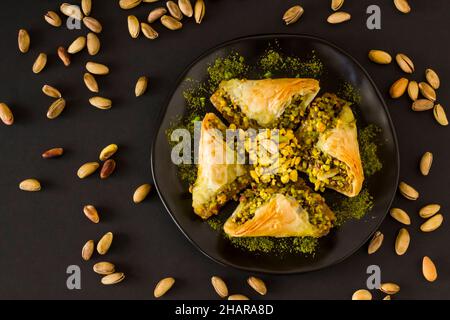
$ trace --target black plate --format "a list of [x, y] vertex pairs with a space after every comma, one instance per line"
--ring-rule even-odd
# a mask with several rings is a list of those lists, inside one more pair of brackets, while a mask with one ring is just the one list
[[[224, 43], [206, 52], [187, 68], [180, 78], [161, 117], [160, 126], [153, 144], [152, 155], [152, 171], [157, 189], [162, 201], [173, 220], [193, 245], [208, 257], [219, 263], [250, 271], [284, 274], [304, 272], [316, 270], [338, 263], [348, 257], [365, 244], [370, 237], [377, 229], [385, 217], [396, 191], [399, 172], [399, 156], [396, 135], [387, 108], [379, 91], [370, 77], [358, 62], [342, 50], [329, 42], [314, 37], [301, 35], [262, 35], [242, 38]], [[312, 50], [325, 65], [326, 75], [321, 81], [321, 92], [337, 92], [338, 84], [345, 80], [359, 90], [362, 98], [356, 112], [359, 125], [373, 123], [382, 128], [382, 144], [379, 150], [379, 155], [384, 165], [382, 171], [369, 178], [366, 183], [375, 201], [374, 209], [361, 220], [348, 222], [343, 226], [334, 230], [326, 237], [322, 238], [315, 256], [288, 255], [281, 258], [275, 255], [249, 253], [233, 246], [217, 232], [213, 230], [193, 213], [191, 205], [192, 200], [186, 186], [178, 179], [176, 166], [171, 162], [171, 150], [166, 137], [165, 131], [176, 117], [185, 113], [186, 107], [182, 93], [184, 89], [183, 83], [186, 78], [204, 81], [207, 77], [206, 67], [215, 61], [217, 57], [229, 55], [231, 51], [235, 51], [249, 59], [256, 58], [265, 52], [269, 43], [274, 43], [275, 39], [284, 53], [300, 56], [311, 54]], [[234, 209], [233, 204], [226, 206], [225, 211], [230, 212]]]

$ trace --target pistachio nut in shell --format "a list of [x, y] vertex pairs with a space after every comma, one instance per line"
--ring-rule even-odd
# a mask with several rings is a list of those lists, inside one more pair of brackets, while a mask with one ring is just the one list
[[135, 96], [138, 97], [142, 96], [146, 91], [148, 86], [148, 77], [144, 76], [141, 76], [138, 80], [135, 86]]
[[370, 50], [368, 56], [371, 61], [374, 62], [378, 64], [389, 64], [392, 62], [392, 58], [390, 54], [387, 52], [380, 50]]
[[204, 0], [197, 0], [194, 6], [194, 17], [197, 24], [201, 24], [205, 15], [206, 10], [206, 6]]
[[344, 2], [344, 0], [332, 0], [331, 3], [331, 9], [334, 11], [338, 11], [343, 6]]
[[37, 74], [41, 72], [45, 67], [47, 63], [47, 55], [44, 53], [40, 53], [34, 63], [32, 69], [33, 73]]
[[403, 228], [399, 230], [395, 243], [395, 249], [396, 253], [400, 256], [405, 254], [407, 251], [409, 247], [410, 243], [410, 235], [407, 229]]
[[19, 51], [23, 53], [27, 53], [29, 51], [30, 45], [31, 39], [30, 41], [30, 36], [27, 30], [23, 29], [20, 29], [18, 33], [18, 43]]
[[390, 210], [390, 214], [392, 218], [405, 225], [409, 225], [411, 224], [411, 220], [408, 214], [403, 210], [399, 208], [393, 208]]
[[45, 84], [42, 88], [42, 92], [49, 97], [57, 99], [57, 98], [61, 98], [62, 96], [59, 90], [54, 87], [50, 85]]
[[420, 209], [419, 212], [419, 216], [426, 219], [431, 217], [436, 214], [440, 211], [441, 207], [439, 204], [428, 204]]
[[163, 15], [160, 20], [163, 25], [170, 30], [174, 30], [173, 31], [181, 29], [183, 25], [182, 24], [181, 22], [172, 17], [167, 15]]
[[83, 77], [83, 80], [86, 86], [91, 92], [98, 93], [99, 91], [99, 87], [97, 82], [95, 78], [92, 74], [88, 73], [85, 73]]
[[398, 65], [405, 73], [409, 73], [409, 74], [413, 73], [415, 69], [413, 61], [406, 55], [402, 53], [400, 53], [396, 55], [396, 61]]
[[152, 27], [148, 24], [144, 22], [143, 21], [140, 25], [142, 32], [147, 39], [153, 40], [157, 38], [158, 38], [159, 35], [157, 31]]
[[96, 208], [92, 205], [87, 205], [83, 207], [83, 212], [86, 217], [92, 222], [96, 224], [98, 224], [100, 221], [100, 217], [98, 212]]
[[103, 64], [94, 62], [87, 62], [86, 65], [86, 70], [92, 74], [99, 75], [105, 75], [109, 73], [109, 67]]
[[125, 278], [125, 277], [124, 273], [120, 272], [116, 273], [104, 276], [101, 280], [101, 283], [105, 285], [113, 285], [122, 282]]
[[154, 290], [154, 296], [155, 298], [159, 298], [166, 294], [172, 287], [174, 285], [175, 281], [175, 279], [171, 277], [167, 277], [159, 281], [156, 286]]
[[437, 269], [434, 263], [428, 256], [424, 256], [422, 262], [422, 270], [424, 278], [428, 281], [431, 282], [437, 281], [436, 280], [438, 276]]
[[84, 17], [83, 20], [84, 25], [90, 30], [95, 33], [101, 33], [103, 28], [100, 22], [96, 19], [92, 17]]
[[399, 190], [402, 195], [409, 200], [417, 200], [419, 197], [419, 192], [414, 188], [406, 183], [402, 181], [399, 185]]
[[418, 99], [419, 91], [418, 83], [415, 81], [410, 81], [408, 85], [408, 90], [407, 88], [408, 95], [412, 101], [416, 101]]
[[439, 89], [440, 85], [440, 79], [438, 75], [434, 70], [429, 68], [430, 69], [426, 69], [425, 74], [426, 79], [432, 88], [436, 90]]
[[91, 12], [92, 8], [92, 0], [81, 0], [81, 7], [83, 12], [85, 16], [89, 16]]
[[400, 78], [392, 84], [392, 85], [389, 92], [391, 97], [391, 98], [395, 99], [400, 98], [404, 94], [407, 89], [409, 81], [408, 79], [404, 78]]
[[14, 122], [14, 116], [11, 110], [8, 105], [4, 103], [0, 103], [0, 119], [5, 125], [9, 126], [13, 124]]
[[93, 240], [88, 240], [84, 245], [82, 249], [82, 253], [81, 255], [83, 260], [86, 261], [90, 260], [94, 252], [95, 244]]
[[67, 50], [67, 51], [69, 54], [73, 54], [77, 53], [81, 51], [85, 48], [86, 44], [86, 37], [84, 36], [79, 36], [70, 44]]
[[190, 0], [178, 0], [178, 6], [185, 17], [192, 17], [194, 12], [193, 13], [193, 8]]
[[351, 18], [351, 17], [350, 13], [345, 12], [341, 11], [339, 11], [332, 14], [327, 18], [327, 22], [331, 24], [339, 24], [350, 20]]
[[228, 288], [224, 280], [221, 278], [217, 276], [213, 276], [211, 279], [211, 283], [216, 293], [222, 298], [226, 298], [228, 295]]
[[128, 10], [134, 8], [138, 6], [142, 3], [142, 0], [120, 0], [119, 3], [120, 8], [125, 9], [123, 10]]
[[166, 5], [169, 12], [172, 17], [178, 20], [182, 20], [183, 16], [183, 15], [179, 7], [174, 1], [170, 0], [166, 2]]
[[303, 15], [304, 11], [303, 7], [299, 5], [295, 5], [287, 10], [284, 14], [282, 18], [286, 25], [289, 25], [294, 23], [298, 21], [302, 15]]
[[139, 186], [134, 193], [133, 198], [133, 202], [137, 204], [138, 204], [145, 200], [150, 192], [151, 190], [151, 185], [149, 184], [144, 184], [140, 186]]
[[98, 96], [94, 96], [96, 97], [91, 97], [89, 100], [90, 104], [95, 107], [102, 110], [107, 110], [111, 108], [112, 106], [112, 101], [109, 99], [104, 97]]
[[380, 290], [385, 293], [391, 295], [397, 294], [400, 290], [400, 286], [398, 284], [394, 283], [382, 283], [380, 286]]
[[372, 238], [369, 244], [368, 249], [368, 253], [369, 255], [373, 254], [379, 250], [382, 245], [384, 239], [384, 235], [379, 231], [377, 231]]
[[60, 98], [56, 100], [50, 105], [50, 106], [47, 112], [47, 118], [52, 120], [55, 119], [61, 115], [61, 114], [64, 110], [66, 106], [66, 101], [64, 98]]
[[100, 40], [96, 34], [91, 32], [87, 34], [87, 47], [88, 53], [92, 56], [96, 55], [100, 50], [101, 46], [101, 44]]
[[436, 214], [423, 223], [420, 227], [420, 230], [423, 232], [430, 232], [434, 231], [439, 228], [442, 224], [444, 219], [442, 214]]
[[448, 119], [444, 109], [441, 104], [437, 104], [434, 106], [433, 113], [433, 114], [436, 120], [439, 124], [443, 126], [447, 126], [448, 124]]
[[394, 4], [397, 9], [398, 10], [402, 13], [406, 14], [410, 12], [411, 10], [411, 8], [408, 2], [408, 0], [394, 0]]
[[432, 165], [433, 159], [433, 154], [430, 152], [425, 152], [421, 158], [420, 163], [420, 170], [422, 174], [422, 175], [427, 176], [429, 173]]
[[140, 32], [140, 23], [138, 19], [135, 15], [129, 15], [127, 19], [128, 30], [130, 35], [132, 38], [136, 38], [139, 36]]
[[164, 15], [167, 13], [167, 9], [163, 7], [159, 7], [154, 9], [149, 13], [147, 20], [150, 23], [154, 23]]
[[434, 105], [435, 104], [431, 101], [427, 99], [418, 99], [414, 101], [412, 105], [412, 110], [417, 112], [430, 110], [433, 109]]
[[113, 238], [113, 234], [112, 232], [108, 232], [100, 239], [97, 245], [97, 252], [101, 255], [105, 255], [109, 250], [112, 244]]
[[105, 262], [100, 262], [96, 263], [93, 267], [93, 271], [98, 274], [101, 275], [106, 275], [113, 274], [115, 271], [115, 265], [109, 262], [103, 261]]
[[261, 295], [266, 295], [267, 293], [267, 288], [263, 280], [255, 277], [253, 276], [252, 276], [247, 279], [247, 281], [248, 285], [258, 293]]
[[360, 290], [355, 291], [352, 296], [352, 300], [372, 300], [372, 295], [369, 290], [364, 289], [360, 289]]
[[437, 96], [435, 91], [428, 83], [424, 82], [420, 82], [419, 85], [419, 89], [421, 94], [427, 99], [434, 102], [435, 100], [436, 102]]
[[44, 18], [47, 23], [55, 27], [59, 27], [62, 25], [62, 21], [58, 14], [55, 12], [53, 11], [49, 11], [45, 14]]

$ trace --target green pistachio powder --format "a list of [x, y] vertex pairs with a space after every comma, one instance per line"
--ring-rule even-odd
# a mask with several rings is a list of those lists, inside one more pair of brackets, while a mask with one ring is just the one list
[[[221, 81], [236, 78], [246, 78], [252, 70], [260, 78], [270, 78], [278, 75], [282, 76], [320, 78], [324, 71], [323, 63], [313, 54], [309, 59], [304, 60], [294, 56], [286, 56], [278, 50], [269, 48], [259, 59], [254, 71], [247, 65], [244, 57], [234, 52], [228, 56], [218, 58], [207, 69], [209, 79], [204, 83], [191, 79], [186, 80], [187, 88], [183, 93], [188, 108], [186, 115], [175, 120], [166, 133], [171, 144], [177, 144], [169, 139], [171, 134], [176, 128], [187, 128], [193, 134], [195, 121], [200, 121], [205, 113], [205, 109], [210, 95], [214, 92]], [[223, 234], [235, 246], [251, 252], [269, 253], [281, 255], [288, 253], [314, 254], [318, 244], [318, 239], [310, 237], [291, 237], [287, 238], [259, 237], [237, 238], [229, 237], [223, 233], [223, 225], [228, 217], [224, 215], [219, 215], [206, 220], [211, 228]], [[349, 198], [339, 195], [332, 208], [336, 215], [336, 226], [340, 226], [350, 219], [361, 219], [373, 208], [373, 199], [368, 190], [366, 185], [357, 197]], [[377, 145], [375, 141], [381, 129], [374, 125], [370, 125], [359, 131], [359, 143], [364, 172], [366, 179], [382, 169], [382, 165], [377, 155]], [[338, 93], [343, 98], [357, 105], [361, 99], [360, 93], [349, 83], [343, 83]], [[181, 180], [191, 185], [195, 182], [197, 173], [196, 165], [183, 165], [178, 166], [179, 176]]]

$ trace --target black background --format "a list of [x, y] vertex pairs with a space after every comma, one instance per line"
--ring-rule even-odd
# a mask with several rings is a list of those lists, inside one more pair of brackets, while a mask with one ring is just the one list
[[[367, 58], [368, 49], [379, 48], [393, 53], [404, 52], [414, 60], [416, 72], [408, 78], [422, 81], [425, 68], [432, 67], [440, 74], [442, 85], [438, 92], [439, 101], [446, 107], [450, 98], [449, 90], [450, 66], [448, 59], [449, 2], [444, 0], [412, 2], [412, 13], [404, 16], [396, 10], [391, 1], [346, 1], [344, 9], [352, 14], [352, 21], [332, 27], [324, 21], [331, 12], [328, 1], [304, 0], [305, 14], [297, 24], [285, 27], [280, 17], [295, 1], [251, 0], [207, 1], [207, 14], [201, 26], [187, 20], [181, 31], [171, 32], [156, 24], [160, 37], [154, 41], [130, 38], [126, 26], [126, 15], [135, 14], [143, 21], [152, 7], [162, 4], [144, 4], [130, 11], [120, 10], [118, 1], [94, 0], [92, 15], [103, 23], [102, 50], [98, 56], [91, 58], [85, 52], [74, 55], [71, 67], [65, 68], [55, 55], [58, 45], [68, 46], [76, 36], [87, 33], [86, 29], [75, 31], [49, 26], [42, 17], [48, 9], [57, 11], [60, 3], [56, 1], [16, 1], [4, 5], [0, 13], [0, 101], [9, 104], [17, 120], [12, 127], [0, 126], [0, 298], [113, 299], [151, 299], [155, 283], [162, 277], [173, 276], [178, 280], [167, 299], [216, 299], [210, 284], [211, 275], [220, 275], [228, 281], [230, 291], [258, 298], [245, 283], [248, 273], [217, 265], [197, 252], [172, 222], [155, 193], [145, 203], [135, 206], [131, 200], [135, 187], [150, 180], [150, 147], [159, 114], [179, 75], [188, 64], [207, 49], [229, 39], [252, 34], [284, 32], [309, 34], [322, 37], [345, 49], [365, 66], [385, 96], [397, 131], [401, 156], [401, 178], [417, 187], [421, 195], [418, 201], [410, 202], [399, 197], [393, 203], [411, 213], [412, 225], [408, 228], [412, 238], [410, 249], [405, 256], [397, 257], [393, 249], [396, 233], [401, 226], [388, 217], [380, 229], [385, 235], [385, 243], [378, 253], [368, 257], [365, 247], [339, 265], [320, 271], [301, 275], [279, 276], [262, 275], [269, 288], [268, 299], [349, 299], [354, 290], [365, 287], [367, 266], [380, 265], [383, 281], [394, 281], [402, 286], [398, 299], [450, 299], [450, 266], [448, 222], [430, 235], [417, 232], [421, 221], [416, 212], [422, 205], [433, 202], [442, 204], [444, 217], [449, 206], [449, 129], [438, 125], [430, 112], [420, 114], [412, 112], [407, 97], [394, 102], [387, 95], [390, 84], [403, 75], [396, 65], [382, 66], [372, 64]], [[97, 259], [86, 263], [81, 261], [80, 250], [86, 239], [97, 239], [108, 230], [115, 234], [114, 244], [106, 259], [115, 263], [128, 276], [122, 284], [104, 288], [90, 268]], [[76, 171], [81, 164], [96, 160], [101, 149], [110, 142], [120, 145], [117, 173], [105, 182], [95, 177], [84, 180], [76, 178]], [[112, 70], [109, 76], [98, 78], [102, 94], [113, 99], [113, 108], [108, 111], [95, 110], [87, 101], [91, 95], [83, 85], [84, 63], [89, 60], [107, 63]], [[53, 121], [46, 119], [45, 113], [52, 100], [41, 93], [41, 86], [46, 83], [59, 87], [69, 104], [61, 117]], [[421, 258], [428, 254], [437, 264], [440, 279], [431, 285], [421, 276]], [[382, 30], [371, 31], [366, 28], [366, 7], [371, 4], [379, 4], [382, 12]], [[82, 289], [70, 291], [66, 287], [66, 267], [75, 264], [82, 268]], [[32, 41], [30, 53], [23, 55], [16, 48], [18, 28], [28, 28]], [[430, 175], [422, 178], [418, 170], [418, 162], [424, 151], [433, 151], [435, 158]], [[19, 181], [34, 176], [43, 182], [43, 190], [38, 193], [25, 193], [18, 190]], [[91, 223], [82, 215], [82, 206], [89, 203], [95, 204], [101, 212], [102, 221], [98, 226]], [[141, 74], [150, 76], [149, 92], [143, 97], [134, 99], [134, 83]], [[39, 76], [31, 73], [31, 66], [39, 52], [49, 53], [49, 65]], [[63, 158], [44, 161], [39, 157], [43, 150], [61, 145], [67, 150]]]

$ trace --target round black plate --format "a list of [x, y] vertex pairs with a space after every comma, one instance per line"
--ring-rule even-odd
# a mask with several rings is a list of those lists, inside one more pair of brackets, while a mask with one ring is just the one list
[[[328, 42], [311, 36], [282, 34], [253, 36], [230, 41], [210, 50], [197, 59], [182, 75], [162, 115], [159, 129], [154, 140], [152, 152], [152, 171], [157, 190], [164, 205], [176, 224], [193, 245], [208, 257], [219, 263], [250, 271], [284, 274], [304, 272], [316, 270], [338, 263], [348, 257], [365, 244], [370, 237], [377, 229], [385, 217], [396, 191], [399, 171], [399, 158], [397, 142], [394, 129], [383, 98], [368, 74], [356, 60], [339, 48]], [[361, 220], [348, 222], [320, 240], [319, 248], [314, 256], [288, 255], [281, 257], [274, 255], [249, 253], [233, 246], [217, 232], [213, 230], [193, 213], [191, 205], [191, 196], [186, 187], [177, 176], [177, 168], [171, 161], [171, 151], [165, 132], [175, 118], [185, 113], [186, 107], [182, 93], [184, 89], [183, 84], [185, 79], [194, 79], [202, 81], [207, 79], [207, 66], [221, 56], [228, 56], [233, 50], [246, 57], [251, 62], [265, 52], [270, 43], [276, 42], [284, 53], [299, 56], [310, 55], [313, 50], [325, 66], [326, 76], [321, 81], [321, 94], [327, 91], [337, 92], [339, 84], [344, 81], [349, 83], [360, 91], [361, 103], [355, 108], [359, 126], [372, 123], [382, 128], [382, 144], [379, 149], [379, 155], [383, 163], [383, 169], [367, 180], [367, 185], [374, 198], [374, 208]], [[229, 213], [233, 210], [235, 204], [230, 204], [223, 210]]]

